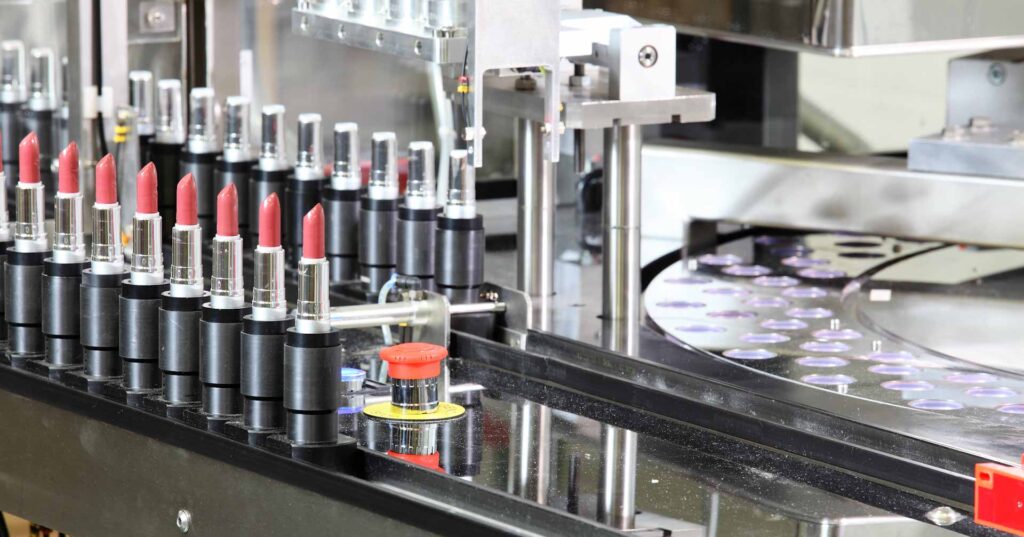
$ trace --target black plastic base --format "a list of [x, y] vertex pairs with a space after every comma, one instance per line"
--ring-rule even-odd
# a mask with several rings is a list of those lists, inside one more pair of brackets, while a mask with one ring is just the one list
[[5, 350], [0, 356], [0, 360], [3, 364], [8, 365], [16, 369], [24, 369], [28, 359], [25, 355], [13, 355], [8, 351]]
[[183, 413], [181, 420], [193, 427], [206, 430], [219, 434], [226, 434], [225, 429], [227, 422], [236, 421], [241, 417], [237, 415], [233, 416], [211, 416], [203, 412], [200, 407], [186, 409]]
[[356, 439], [346, 436], [339, 435], [338, 442], [330, 444], [306, 445], [297, 445], [293, 443], [284, 435], [271, 435], [266, 440], [264, 447], [274, 453], [326, 468], [339, 470], [346, 473], [350, 473], [355, 469], [351, 466], [357, 447]]
[[253, 447], [265, 447], [269, 437], [284, 434], [283, 429], [275, 430], [265, 430], [257, 431], [245, 427], [241, 421], [231, 421], [225, 424], [223, 434], [236, 441], [247, 444]]
[[144, 398], [143, 403], [143, 408], [148, 412], [182, 422], [186, 421], [184, 415], [186, 411], [199, 409], [200, 402], [182, 403], [172, 403], [163, 398], [161, 394], [153, 394]]
[[82, 365], [78, 364], [66, 365], [56, 365], [44, 360], [28, 360], [25, 364], [25, 369], [31, 373], [48, 378], [56, 382], [61, 382], [62, 377], [65, 372], [69, 371], [82, 369]]
[[140, 409], [144, 408], [144, 402], [145, 398], [160, 393], [159, 389], [147, 390], [129, 390], [120, 382], [109, 382], [102, 387], [101, 395], [109, 399], [126, 404], [131, 407]]
[[64, 385], [74, 389], [96, 395], [103, 395], [104, 386], [111, 383], [120, 383], [120, 377], [102, 378], [96, 378], [87, 376], [83, 370], [79, 369], [63, 371], [60, 381]]

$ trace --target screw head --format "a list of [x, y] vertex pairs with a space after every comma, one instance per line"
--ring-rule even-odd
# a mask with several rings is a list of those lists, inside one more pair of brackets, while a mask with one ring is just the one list
[[992, 63], [989, 67], [987, 74], [988, 81], [993, 85], [998, 86], [1003, 84], [1006, 80], [1006, 69], [1004, 65], [1000, 63]]
[[658, 52], [656, 48], [650, 45], [646, 45], [641, 48], [638, 54], [638, 60], [641, 66], [645, 68], [649, 68], [655, 65], [658, 60]]
[[191, 527], [192, 517], [191, 512], [185, 509], [180, 509], [177, 514], [176, 525], [179, 530], [183, 535], [189, 532]]
[[925, 514], [925, 517], [934, 524], [942, 527], [951, 525], [962, 520], [965, 516], [948, 506], [942, 506], [933, 509]]
[[146, 21], [149, 27], [154, 27], [159, 26], [165, 19], [165, 15], [160, 9], [153, 8], [148, 10], [146, 16]]

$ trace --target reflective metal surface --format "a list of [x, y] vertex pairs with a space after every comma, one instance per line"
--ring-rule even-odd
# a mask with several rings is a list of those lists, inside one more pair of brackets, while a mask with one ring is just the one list
[[674, 0], [640, 1], [632, 0], [587, 0], [584, 5], [628, 14], [639, 18], [674, 24], [680, 32], [772, 48], [817, 52], [838, 56], [868, 56], [902, 54], [913, 52], [1008, 48], [1024, 43], [1024, 30], [1018, 21], [1023, 6], [1013, 0], [945, 0], [940, 3], [924, 0], [704, 0], [681, 2]]
[[646, 143], [643, 151], [644, 231], [677, 240], [679, 227], [687, 218], [801, 229], [823, 229], [1000, 246], [1024, 247], [1024, 214], [1017, 209], [1024, 205], [1024, 182], [962, 175], [907, 171], [905, 159], [884, 157], [860, 158], [779, 151], [739, 150], [715, 150], [694, 146], [681, 147]]
[[[842, 535], [948, 535], [946, 530], [891, 514], [790, 479], [782, 474], [747, 466], [739, 453], [733, 458], [715, 456], [642, 433], [614, 427], [566, 410], [574, 406], [592, 415], [604, 408], [583, 397], [569, 398], [553, 409], [516, 393], [530, 388], [532, 382], [511, 380], [500, 388], [461, 394], [458, 402], [467, 406], [467, 415], [460, 420], [440, 424], [444, 435], [400, 434], [402, 446], [393, 446], [395, 435], [381, 424], [361, 418], [356, 426], [361, 444], [381, 453], [400, 449], [421, 454], [440, 453], [440, 466], [409, 467], [409, 474], [392, 476], [387, 481], [394, 486], [422, 487], [418, 472], [445, 473], [486, 489], [502, 491], [593, 521], [605, 521], [615, 528], [630, 529], [630, 535], [717, 536], [735, 535], [756, 536], [832, 535], [835, 527], [858, 528]], [[429, 446], [404, 444], [417, 437], [437, 443]], [[473, 378], [475, 366], [465, 362], [459, 370]], [[456, 375], [452, 381], [459, 384], [465, 380]]]
[[[665, 269], [645, 291], [645, 308], [653, 323], [672, 340], [709, 352], [708, 360], [753, 371], [792, 383], [788, 391], [808, 390], [833, 392], [851, 400], [881, 404], [874, 416], [862, 415], [856, 419], [964, 451], [1011, 462], [1017, 458], [1024, 421], [1024, 374], [991, 368], [994, 358], [977, 363], [949, 352], [977, 342], [984, 347], [1014, 344], [1011, 339], [962, 332], [955, 347], [944, 336], [922, 336], [922, 323], [927, 323], [930, 332], [944, 332], [934, 327], [958, 326], [959, 322], [940, 315], [929, 319], [918, 312], [927, 308], [921, 295], [903, 307], [895, 306], [905, 299], [903, 288], [916, 289], [929, 273], [949, 279], [951, 268], [959, 264], [961, 276], [982, 270], [997, 271], [1021, 261], [1018, 255], [987, 266], [941, 250], [923, 254], [938, 245], [896, 241], [868, 236], [810, 235], [791, 237], [758, 237], [745, 252], [739, 243]], [[943, 287], [954, 299], [972, 287], [970, 279], [962, 284], [955, 279]], [[932, 428], [922, 426], [921, 414], [945, 416]], [[928, 345], [933, 341], [946, 342], [942, 352]], [[872, 268], [894, 263], [872, 277]], [[981, 315], [991, 325], [993, 311]]]

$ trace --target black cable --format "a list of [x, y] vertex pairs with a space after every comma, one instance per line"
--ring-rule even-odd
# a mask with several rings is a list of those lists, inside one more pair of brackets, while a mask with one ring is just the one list
[[0, 537], [10, 537], [10, 535], [6, 520], [2, 513], [0, 513]]
[[[102, 71], [102, 53], [101, 34], [102, 30], [101, 21], [101, 0], [92, 0], [92, 6], [93, 58], [93, 78], [95, 86], [99, 89], [103, 88]], [[97, 132], [99, 140], [100, 155], [108, 154], [103, 117], [102, 113], [97, 113]]]

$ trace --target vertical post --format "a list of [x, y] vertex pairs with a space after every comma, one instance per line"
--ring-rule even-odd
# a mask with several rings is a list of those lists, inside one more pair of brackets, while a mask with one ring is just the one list
[[532, 297], [546, 297], [553, 294], [553, 255], [555, 199], [555, 164], [544, 158], [544, 140], [541, 123], [521, 118], [516, 118], [516, 160], [518, 171], [518, 214], [517, 287]]
[[642, 139], [640, 127], [633, 125], [617, 125], [605, 130], [604, 157], [605, 161], [603, 217], [603, 280], [602, 312], [604, 320], [626, 320], [631, 323], [640, 321], [640, 166]]
[[597, 515], [600, 522], [621, 530], [633, 529], [635, 525], [635, 517], [637, 433], [632, 431], [604, 424], [602, 431], [603, 452]]
[[551, 417], [550, 408], [528, 400], [524, 400], [512, 407], [512, 422], [511, 427], [516, 433], [510, 436], [510, 443], [508, 482], [508, 493], [531, 500], [543, 505], [547, 503], [547, 495], [550, 481]]
[[[640, 172], [642, 137], [640, 127], [633, 125], [616, 125], [605, 130], [604, 150], [603, 251], [603, 287], [602, 306], [604, 347], [633, 357], [638, 354], [640, 309]], [[602, 428], [603, 449], [598, 507], [598, 520], [617, 529], [632, 529], [635, 524], [637, 434], [632, 431], [604, 424]]]

